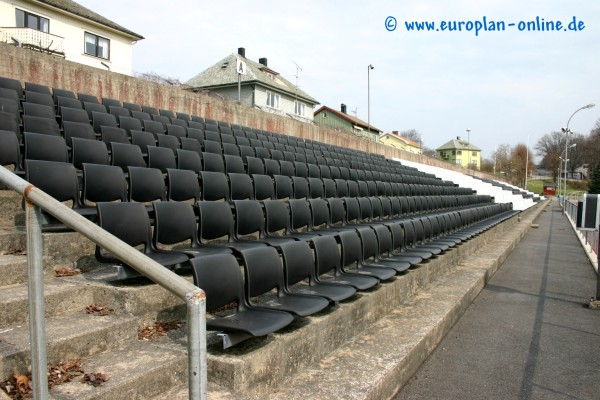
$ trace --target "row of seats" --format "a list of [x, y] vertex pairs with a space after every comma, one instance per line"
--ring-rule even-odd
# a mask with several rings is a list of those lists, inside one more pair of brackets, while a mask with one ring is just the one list
[[[511, 204], [494, 204], [492, 199], [378, 155], [248, 127], [106, 99], [93, 98], [27, 84], [22, 89], [18, 81], [17, 97], [0, 104], [0, 161], [60, 201], [70, 201], [73, 209], [130, 244], [169, 269], [189, 265], [196, 284], [207, 292], [207, 310], [214, 313], [206, 326], [210, 329], [261, 336], [286, 326], [296, 317], [310, 315], [363, 290], [376, 290], [378, 285], [455, 246], [513, 215]], [[123, 280], [140, 275], [99, 247], [95, 249], [97, 260], [118, 264], [117, 276]], [[232, 302], [238, 303], [233, 318], [215, 311]], [[16, 104], [17, 113], [2, 109], [4, 104]], [[31, 104], [45, 103], [42, 108]]]

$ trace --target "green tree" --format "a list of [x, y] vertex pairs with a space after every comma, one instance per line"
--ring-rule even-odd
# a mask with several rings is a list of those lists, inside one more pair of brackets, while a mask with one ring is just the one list
[[595, 194], [600, 194], [600, 163], [597, 163], [591, 174], [591, 179], [589, 184], [588, 193]]

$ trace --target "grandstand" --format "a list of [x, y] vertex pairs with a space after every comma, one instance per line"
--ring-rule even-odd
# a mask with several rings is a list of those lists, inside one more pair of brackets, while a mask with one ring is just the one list
[[[265, 398], [276, 392], [286, 377], [317, 363], [368, 328], [516, 222], [514, 216], [532, 208], [541, 199], [498, 183], [365, 151], [296, 136], [293, 132], [275, 132], [151, 104], [138, 103], [0, 76], [0, 160], [4, 166], [143, 253], [207, 292], [209, 393], [227, 392], [234, 396]], [[163, 333], [161, 340], [138, 340], [138, 332], [157, 321], [165, 323], [185, 320], [185, 305], [177, 298], [140, 275], [135, 269], [81, 236], [50, 215], [44, 214], [44, 249], [49, 363], [83, 358], [87, 368], [109, 370], [110, 380], [98, 388], [73, 382], [55, 386], [50, 393], [57, 398], [168, 398], [186, 389], [186, 336], [182, 328]], [[2, 189], [0, 258], [4, 271], [0, 292], [0, 382], [28, 371], [29, 359], [27, 324], [27, 279], [21, 196]], [[107, 311], [98, 317], [90, 307]]]

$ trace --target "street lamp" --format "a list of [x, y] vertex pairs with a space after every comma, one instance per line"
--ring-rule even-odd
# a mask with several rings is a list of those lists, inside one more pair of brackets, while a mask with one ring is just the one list
[[467, 140], [468, 162], [467, 168], [469, 168], [470, 170], [471, 164], [471, 160], [470, 141], [470, 133], [471, 129], [469, 128], [466, 129], [467, 135]]
[[372, 64], [369, 64], [368, 67], [368, 128], [369, 134], [371, 134], [370, 117], [370, 71], [375, 68], [374, 67]]
[[582, 110], [591, 108], [595, 106], [593, 102], [580, 108], [573, 112], [573, 113], [569, 118], [566, 127], [561, 129], [563, 133], [565, 133], [565, 152], [564, 175], [564, 190], [563, 205], [565, 204], [567, 191], [567, 172], [568, 150], [568, 135], [572, 133], [570, 129], [569, 130], [569, 125], [570, 121], [574, 115], [578, 112]]

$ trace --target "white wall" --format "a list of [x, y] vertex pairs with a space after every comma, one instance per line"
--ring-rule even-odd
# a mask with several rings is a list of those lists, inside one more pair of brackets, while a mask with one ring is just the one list
[[[69, 14], [64, 14], [54, 9], [20, 0], [9, 1], [5, 0], [0, 0], [0, 27], [16, 27], [15, 7], [50, 19], [50, 34], [64, 38], [63, 46], [67, 61], [68, 60], [106, 70], [108, 69], [100, 63], [108, 65], [110, 71], [130, 75], [132, 71], [132, 43], [130, 39], [117, 32]], [[110, 55], [108, 60], [95, 57], [84, 53], [84, 35], [86, 31], [110, 40]]]
[[[290, 96], [285, 95], [278, 92], [274, 92], [279, 94], [279, 111], [288, 114], [295, 115], [295, 98]], [[255, 104], [263, 108], [269, 108], [266, 106], [267, 96], [267, 90], [272, 91], [261, 86], [257, 85], [255, 92]], [[302, 117], [312, 121], [314, 118], [314, 108], [305, 102], [305, 115]], [[302, 102], [301, 100], [298, 101]]]

